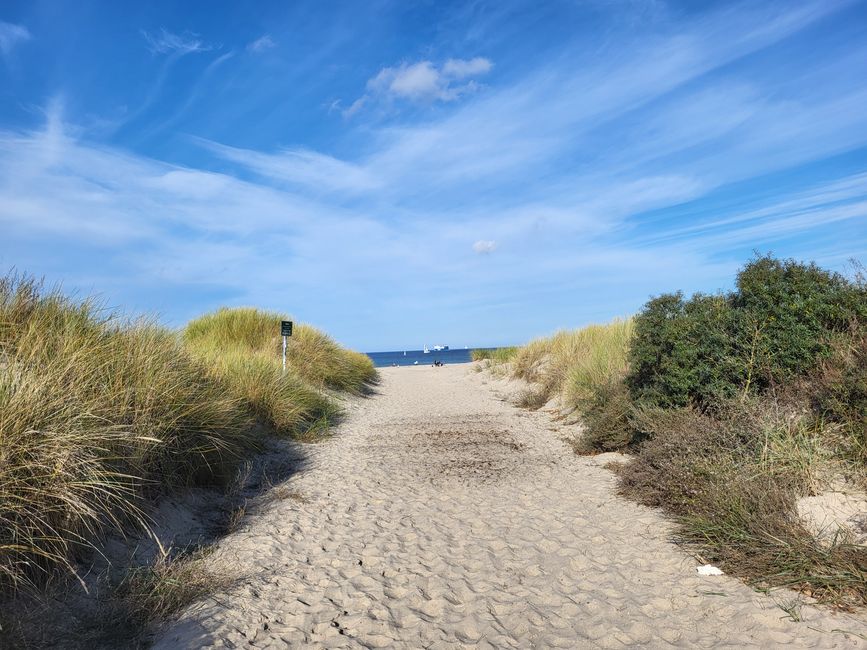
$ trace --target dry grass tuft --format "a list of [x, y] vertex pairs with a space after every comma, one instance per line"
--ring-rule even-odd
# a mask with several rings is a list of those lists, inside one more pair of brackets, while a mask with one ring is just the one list
[[131, 624], [140, 629], [154, 622], [168, 620], [177, 616], [190, 604], [200, 601], [209, 595], [229, 588], [238, 578], [228, 567], [216, 564], [207, 550], [196, 549], [172, 554], [168, 552], [163, 554], [151, 565], [130, 570], [116, 590], [116, 596], [122, 610]]
[[543, 391], [533, 387], [529, 387], [519, 392], [515, 398], [515, 404], [520, 407], [530, 410], [537, 410], [544, 406], [548, 401], [548, 395]]
[[821, 487], [825, 453], [818, 442], [828, 433], [821, 424], [764, 400], [760, 402], [729, 404], [715, 417], [690, 409], [647, 409], [636, 416], [636, 423], [648, 432], [649, 439], [642, 444], [633, 463], [619, 467], [621, 492], [642, 504], [661, 507], [674, 516], [679, 525], [678, 537], [709, 562], [760, 587], [791, 586], [822, 601], [845, 607], [867, 605], [867, 549], [841, 537], [828, 547], [812, 537], [799, 520], [795, 504], [798, 496]]

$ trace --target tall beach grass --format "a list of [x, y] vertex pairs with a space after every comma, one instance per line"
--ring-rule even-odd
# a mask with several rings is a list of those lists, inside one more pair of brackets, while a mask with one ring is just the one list
[[274, 331], [279, 332], [279, 316], [250, 310], [222, 310], [191, 323], [182, 337], [148, 319], [128, 320], [89, 298], [75, 300], [28, 277], [9, 275], [0, 280], [0, 597], [21, 587], [39, 585], [56, 573], [72, 575], [79, 554], [104, 531], [146, 526], [142, 508], [150, 500], [182, 486], [227, 483], [243, 457], [258, 447], [267, 432], [303, 435], [336, 412], [332, 391], [360, 392], [376, 376], [371, 362], [343, 349], [314, 329], [302, 325], [291, 349], [291, 370], [283, 376]]
[[347, 350], [339, 346], [329, 337], [313, 327], [302, 324], [295, 327], [287, 345], [287, 371], [282, 371], [280, 323], [284, 316], [251, 308], [224, 308], [188, 323], [183, 333], [183, 340], [192, 355], [201, 361], [214, 379], [223, 382], [235, 397], [245, 404], [249, 413], [277, 434], [298, 435], [327, 423], [337, 415], [338, 409], [326, 391], [340, 391], [357, 394], [363, 393], [377, 375], [372, 362], [366, 355]]
[[486, 370], [496, 375], [501, 376], [509, 373], [512, 361], [517, 353], [519, 348], [514, 346], [489, 349], [475, 349], [471, 350], [471, 360], [475, 362], [480, 362], [476, 367], [477, 371]]
[[571, 409], [578, 408], [592, 400], [597, 389], [621, 381], [627, 369], [626, 359], [633, 330], [632, 319], [616, 319], [608, 324], [596, 324], [574, 330], [558, 332], [551, 336], [537, 339], [518, 349], [513, 358], [513, 375], [536, 385], [546, 398], [560, 397], [565, 407]]

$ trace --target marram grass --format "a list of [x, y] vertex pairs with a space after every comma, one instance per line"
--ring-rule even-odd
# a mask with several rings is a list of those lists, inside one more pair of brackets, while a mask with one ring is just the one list
[[519, 348], [514, 346], [502, 347], [490, 349], [473, 349], [471, 352], [471, 359], [474, 361], [488, 361], [494, 365], [509, 363], [513, 359]]
[[602, 325], [591, 325], [580, 329], [558, 332], [551, 336], [537, 339], [522, 347], [513, 355], [512, 368], [514, 375], [534, 384], [537, 390], [548, 399], [559, 396], [567, 408], [578, 408], [585, 401], [591, 398], [599, 388], [621, 381], [627, 369], [627, 355], [633, 331], [633, 319], [616, 319], [610, 323]]
[[227, 386], [233, 395], [243, 402], [251, 414], [278, 434], [299, 435], [318, 423], [334, 418], [338, 411], [327, 390], [362, 393], [377, 376], [370, 357], [341, 348], [329, 337], [313, 327], [301, 324], [295, 327], [287, 345], [287, 371], [282, 371], [280, 323], [284, 316], [249, 308], [224, 308], [190, 322], [183, 334], [185, 345], [208, 369], [210, 375]]
[[222, 310], [192, 323], [183, 338], [149, 320], [125, 321], [90, 299], [73, 300], [27, 277], [0, 277], [0, 592], [40, 583], [60, 570], [72, 573], [78, 552], [106, 529], [120, 530], [130, 525], [145, 525], [140, 509], [146, 500], [183, 485], [222, 483], [230, 479], [239, 462], [262, 442], [263, 428], [254, 426], [257, 420], [270, 426], [264, 430], [303, 436], [337, 412], [328, 389], [359, 392], [376, 376], [370, 361], [343, 349], [312, 328], [299, 326], [289, 373], [281, 374], [277, 333], [281, 316], [249, 310]]

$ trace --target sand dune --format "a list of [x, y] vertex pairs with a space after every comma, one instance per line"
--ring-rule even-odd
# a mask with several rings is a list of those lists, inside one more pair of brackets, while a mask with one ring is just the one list
[[613, 475], [594, 459], [574, 456], [546, 414], [521, 411], [498, 398], [498, 383], [466, 366], [385, 369], [378, 396], [352, 403], [350, 415], [327, 442], [309, 448], [310, 465], [278, 489], [291, 498], [275, 499], [219, 544], [214, 561], [230, 564], [243, 576], [236, 587], [191, 608], [155, 640], [156, 647], [377, 647], [618, 648], [644, 644], [650, 647], [865, 647], [867, 623], [863, 615], [838, 614], [804, 605], [796, 623], [783, 610], [796, 596], [783, 590], [762, 596], [732, 577], [701, 577], [695, 572], [699, 562], [668, 541], [670, 528], [659, 513], [616, 497]]

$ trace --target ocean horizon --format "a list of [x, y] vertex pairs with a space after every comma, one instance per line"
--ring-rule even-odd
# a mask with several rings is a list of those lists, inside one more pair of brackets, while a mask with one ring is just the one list
[[376, 367], [424, 365], [433, 365], [436, 360], [444, 364], [468, 363], [472, 361], [470, 353], [474, 350], [494, 349], [486, 347], [474, 347], [472, 348], [458, 348], [438, 351], [430, 350], [427, 354], [422, 350], [408, 350], [373, 352], [364, 353], [371, 358]]

